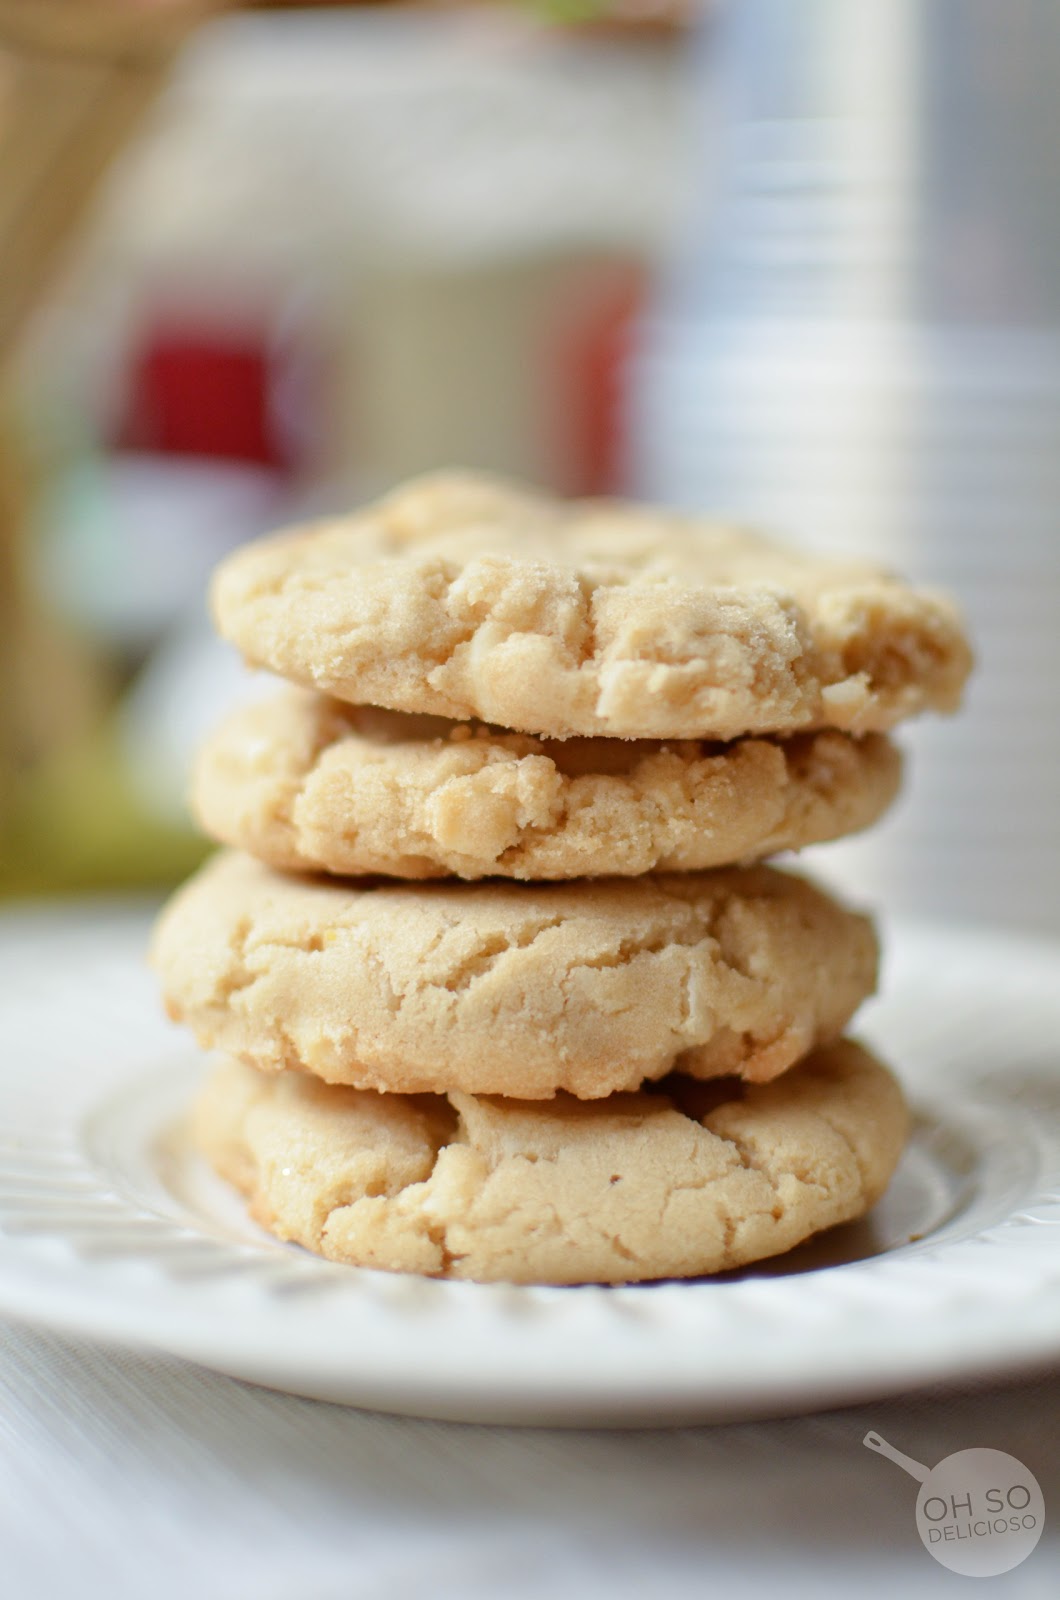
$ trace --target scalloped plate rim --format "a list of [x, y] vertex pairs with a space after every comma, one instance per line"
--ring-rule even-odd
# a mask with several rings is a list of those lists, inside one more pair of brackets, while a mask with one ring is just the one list
[[[256, 1383], [344, 1403], [453, 1420], [616, 1425], [717, 1421], [795, 1413], [935, 1384], [1014, 1376], [1060, 1358], [1060, 1256], [1049, 1223], [1060, 1223], [1060, 1129], [1036, 1193], [976, 1235], [793, 1276], [746, 1278], [733, 1283], [555, 1289], [408, 1280], [301, 1259], [293, 1292], [270, 1297], [253, 1274], [194, 1281], [166, 1277], [149, 1245], [121, 1259], [98, 1262], [75, 1255], [61, 1229], [0, 1233], [0, 1311], [65, 1332], [175, 1355]], [[144, 978], [133, 959], [144, 923], [136, 907], [59, 907], [0, 914], [0, 945], [32, 962], [32, 947], [59, 929], [66, 957], [83, 948], [84, 974], [107, 970], [113, 993], [98, 1004], [102, 1041], [117, 995], [135, 1033], [105, 1085], [89, 1093], [53, 1148], [84, 1162], [82, 1128], [143, 1060], [173, 1055], [172, 1037], [144, 1004]], [[1060, 960], [1060, 945], [1023, 933], [907, 926], [897, 941], [908, 969], [934, 948], [950, 967], [988, 962], [1023, 1000], [1031, 999], [1060, 1024], [1060, 1000], [1045, 989]], [[267, 1255], [282, 1278], [293, 1252], [273, 1241], [259, 1253], [251, 1239], [228, 1249], [243, 1258]], [[790, 1305], [800, 1306], [800, 1329], [776, 1328], [778, 1347], [756, 1325], [761, 1311], [776, 1322]], [[16, 1114], [0, 1144], [21, 1138], [25, 1162], [34, 1162], [34, 1130]], [[920, 1338], [885, 1339], [918, 1314], [931, 1317]], [[42, 978], [43, 989], [77, 990], [77, 971]], [[874, 1004], [873, 1036], [886, 1036], [889, 1001]], [[1057, 1076], [1055, 1046], [1038, 1031], [1051, 1082]], [[705, 1361], [702, 1341], [725, 1333], [727, 1348]], [[44, 1045], [42, 1071], [70, 1072]], [[1055, 1203], [1056, 1214], [1020, 1222], [1023, 1212]], [[18, 1009], [18, 1000], [0, 1005], [0, 1024]], [[1000, 981], [990, 1006], [1002, 1007], [1006, 982]], [[346, 1341], [351, 1321], [361, 1345], [352, 1352]], [[0, 1109], [14, 1092], [0, 1084]]]

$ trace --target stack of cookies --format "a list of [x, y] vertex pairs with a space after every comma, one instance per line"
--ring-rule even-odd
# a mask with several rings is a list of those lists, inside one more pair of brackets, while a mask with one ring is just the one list
[[877, 945], [871, 924], [801, 878], [755, 862], [870, 826], [897, 794], [901, 762], [885, 731], [921, 709], [955, 709], [971, 658], [950, 605], [863, 564], [809, 560], [747, 533], [628, 505], [558, 502], [474, 476], [420, 480], [360, 514], [248, 545], [221, 566], [212, 595], [220, 632], [293, 686], [225, 722], [201, 752], [193, 797], [203, 827], [227, 848], [175, 896], [158, 925], [153, 952], [171, 1014], [224, 1055], [196, 1109], [196, 1139], [217, 1170], [251, 1198], [253, 1215], [276, 1234], [337, 1260], [391, 1270], [515, 1282], [616, 1282], [710, 1274], [784, 1251], [823, 1227], [862, 1215], [883, 1192], [903, 1147], [907, 1113], [894, 1078], [842, 1032], [876, 981]]

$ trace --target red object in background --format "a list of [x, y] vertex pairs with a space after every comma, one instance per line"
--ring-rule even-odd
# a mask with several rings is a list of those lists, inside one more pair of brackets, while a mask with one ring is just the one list
[[255, 464], [288, 471], [293, 465], [294, 444], [280, 424], [281, 409], [275, 402], [284, 358], [275, 351], [264, 327], [216, 328], [199, 320], [159, 319], [142, 337], [131, 360], [124, 420], [115, 439], [119, 448]]
[[641, 263], [610, 261], [593, 270], [561, 307], [550, 380], [550, 415], [558, 424], [553, 446], [559, 465], [559, 487], [565, 494], [594, 496], [621, 493], [626, 483], [623, 428], [626, 363], [630, 331], [644, 300], [647, 279]]

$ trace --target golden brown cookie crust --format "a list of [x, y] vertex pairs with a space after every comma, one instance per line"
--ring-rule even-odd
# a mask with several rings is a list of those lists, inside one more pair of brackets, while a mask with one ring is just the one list
[[743, 862], [851, 834], [876, 822], [898, 793], [902, 765], [896, 747], [883, 735], [852, 736], [826, 731], [779, 741], [749, 738], [729, 745], [588, 739], [552, 741], [475, 725], [362, 707], [293, 689], [231, 715], [201, 749], [194, 778], [193, 807], [202, 827], [214, 839], [246, 850], [278, 869], [420, 878], [500, 876], [543, 880], [703, 869]]
[[858, 734], [883, 730], [924, 709], [954, 710], [971, 664], [958, 614], [944, 597], [912, 588], [872, 565], [800, 556], [747, 531], [609, 501], [562, 503], [485, 478], [444, 475], [415, 482], [365, 512], [249, 544], [221, 563], [211, 592], [217, 625], [250, 662], [349, 702], [487, 723], [548, 736], [595, 735], [657, 739], [720, 739], [830, 727]]
[[879, 1199], [894, 1171], [908, 1130], [902, 1093], [890, 1073], [858, 1046], [843, 1040], [820, 1050], [776, 1082], [740, 1091], [726, 1082], [724, 1100], [704, 1112], [670, 1079], [658, 1092], [625, 1094], [590, 1104], [564, 1095], [545, 1105], [465, 1095], [409, 1097], [330, 1087], [300, 1074], [265, 1075], [237, 1061], [224, 1062], [210, 1080], [196, 1110], [196, 1140], [218, 1172], [250, 1197], [253, 1215], [269, 1230], [336, 1261], [388, 1270], [488, 1281], [565, 1284], [698, 1276], [744, 1265], [789, 1249], [823, 1228], [861, 1216]]
[[701, 1078], [734, 1073], [759, 1082], [778, 1075], [818, 1043], [837, 1037], [875, 984], [877, 948], [871, 924], [800, 878], [765, 867], [564, 884], [357, 883], [281, 876], [244, 854], [222, 853], [176, 894], [160, 918], [152, 956], [171, 1015], [187, 1023], [203, 1046], [219, 1048], [265, 1069], [299, 1068], [334, 1083], [402, 1093], [462, 1091], [540, 1100], [562, 1089], [586, 1099], [634, 1088], [675, 1068]]

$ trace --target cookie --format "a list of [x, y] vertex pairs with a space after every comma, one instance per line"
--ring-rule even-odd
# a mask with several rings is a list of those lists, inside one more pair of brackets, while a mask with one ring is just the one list
[[883, 1194], [908, 1134], [901, 1090], [889, 1072], [857, 1045], [843, 1041], [823, 1048], [773, 1084], [744, 1088], [731, 1080], [709, 1087], [671, 1078], [651, 1092], [623, 1094], [593, 1104], [562, 1095], [546, 1105], [454, 1093], [447, 1097], [386, 1095], [331, 1086], [295, 1073], [267, 1076], [235, 1060], [221, 1064], [200, 1099], [195, 1120], [197, 1142], [217, 1171], [251, 1198], [252, 1214], [269, 1231], [336, 1261], [389, 1270], [486, 1281], [560, 1284], [625, 1282], [716, 1273], [786, 1251], [819, 1230], [863, 1215]]
[[199, 752], [192, 803], [203, 829], [218, 841], [240, 847], [280, 869], [414, 878], [499, 876], [537, 880], [702, 869], [746, 861], [853, 833], [879, 819], [901, 783], [899, 751], [883, 735], [851, 736], [827, 731], [780, 741], [747, 739], [728, 745], [587, 739], [545, 742], [529, 735], [366, 707], [356, 708], [298, 689], [240, 711], [228, 719]]
[[563, 1089], [585, 1099], [631, 1089], [674, 1068], [701, 1078], [734, 1073], [759, 1082], [783, 1072], [817, 1043], [836, 1037], [874, 985], [878, 947], [869, 920], [844, 909], [800, 878], [765, 867], [567, 884], [362, 882], [286, 877], [243, 855], [223, 852], [175, 895], [156, 929], [152, 952], [170, 1013], [190, 1026], [199, 1041], [269, 1070], [299, 1068], [331, 1082], [391, 1092], [464, 1091], [539, 1100]]
[[800, 556], [749, 532], [661, 511], [609, 502], [562, 503], [486, 479], [442, 475], [413, 483], [370, 510], [246, 545], [220, 565], [211, 593], [219, 630], [253, 663], [342, 699], [553, 736], [720, 739], [830, 727], [856, 733], [883, 731], [923, 709], [955, 710], [971, 662], [968, 646], [953, 606], [937, 594], [915, 590], [873, 565]]

